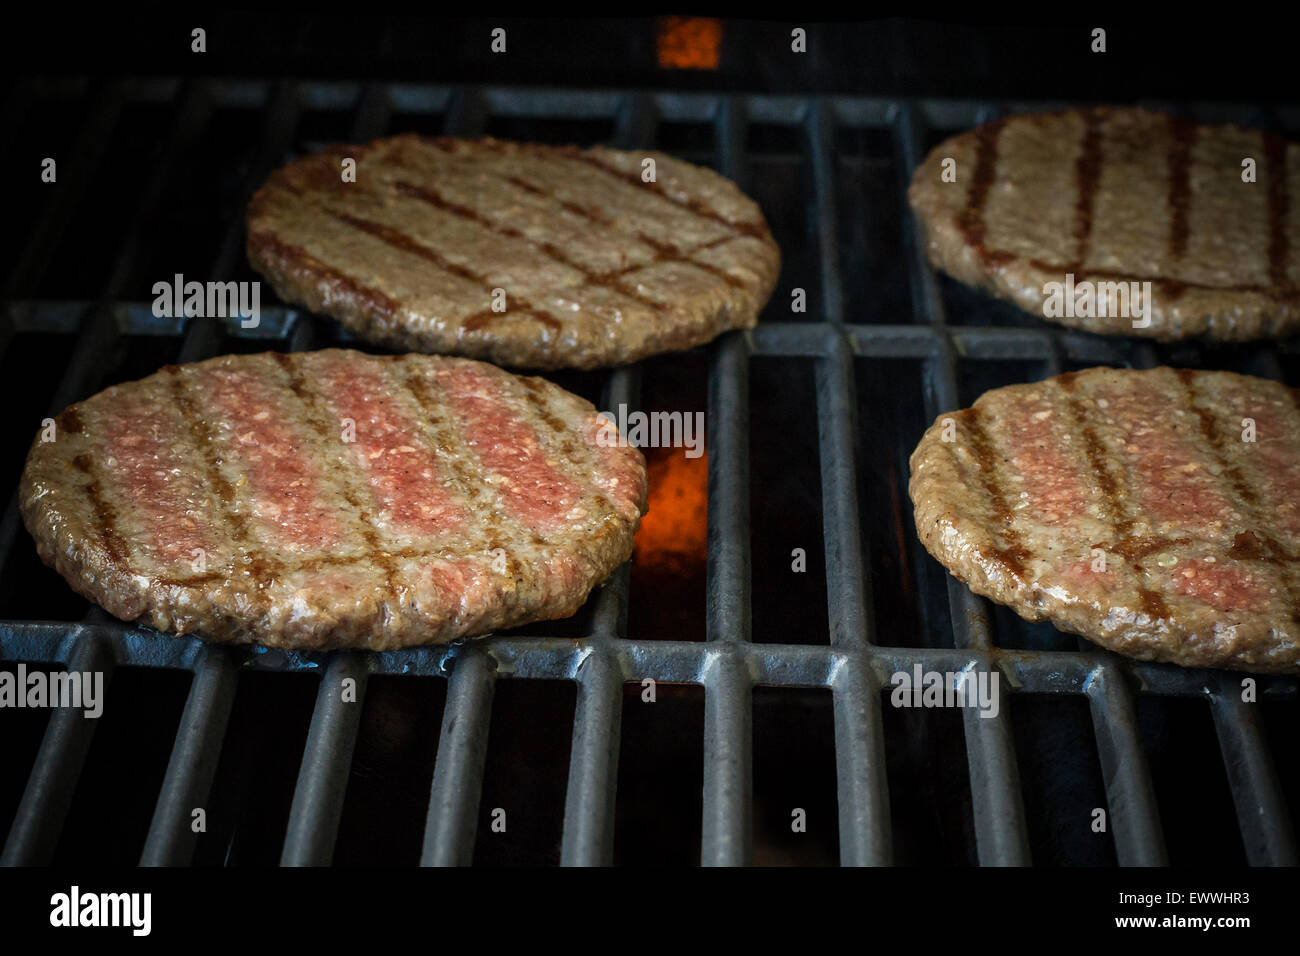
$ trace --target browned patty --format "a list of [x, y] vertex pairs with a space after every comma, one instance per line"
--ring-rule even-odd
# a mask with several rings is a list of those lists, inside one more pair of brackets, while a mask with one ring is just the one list
[[[405, 135], [356, 146], [337, 146], [274, 172], [250, 203], [247, 220], [249, 258], [282, 298], [336, 318], [353, 333], [373, 342], [403, 349], [466, 355], [517, 368], [603, 367], [705, 343], [728, 329], [753, 327], [779, 272], [779, 253], [758, 206], [725, 178], [660, 153], [544, 146], [495, 140], [434, 139]], [[356, 160], [356, 182], [342, 181], [343, 158]], [[642, 161], [654, 158], [656, 181], [642, 182]], [[494, 310], [496, 289], [503, 290], [505, 311]]]
[[440, 642], [576, 612], [592, 588], [629, 557], [646, 496], [646, 472], [640, 451], [598, 440], [599, 421], [591, 404], [541, 379], [518, 377], [477, 361], [413, 355], [382, 357], [331, 349], [312, 353], [226, 356], [191, 365], [170, 366], [145, 379], [113, 387], [64, 411], [56, 420], [55, 441], [33, 443], [20, 484], [21, 513], [42, 557], [79, 592], [120, 618], [212, 640], [308, 649], [347, 647], [385, 649]]
[[[1201, 336], [1217, 340], [1246, 340], [1292, 333], [1300, 323], [1300, 219], [1290, 197], [1300, 194], [1300, 146], [1262, 132], [1234, 126], [1201, 125], [1156, 112], [1127, 108], [1101, 108], [1010, 117], [949, 139], [936, 147], [916, 171], [908, 194], [933, 265], [963, 282], [984, 288], [1042, 318], [1048, 282], [1064, 283], [1067, 273], [1093, 284], [1150, 281], [1153, 302], [1149, 328], [1134, 328], [1132, 317], [1058, 316], [1052, 320], [1093, 331], [1170, 340]], [[956, 160], [956, 182], [942, 182], [943, 159]], [[1257, 182], [1243, 183], [1243, 159], [1255, 160]]]
[[1278, 383], [1230, 373], [1158, 369], [1141, 371], [1096, 368], [987, 392], [970, 408], [939, 416], [912, 453], [910, 490], [919, 534], [929, 552], [976, 592], [1011, 607], [1028, 620], [1043, 620], [1135, 658], [1264, 672], [1300, 672], [1300, 406], [1297, 392]]

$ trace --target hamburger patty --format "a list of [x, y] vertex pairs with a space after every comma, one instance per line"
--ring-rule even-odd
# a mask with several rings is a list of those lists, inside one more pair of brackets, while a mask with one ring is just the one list
[[592, 588], [629, 557], [646, 496], [646, 471], [639, 450], [596, 441], [600, 423], [591, 404], [541, 379], [518, 377], [477, 361], [415, 355], [376, 357], [339, 349], [308, 353], [229, 356], [164, 369], [145, 379], [113, 387], [67, 409], [55, 421], [55, 440], [33, 444], [20, 484], [21, 513], [42, 557], [79, 592], [120, 618], [212, 640], [306, 649], [355, 647], [379, 650], [434, 643], [575, 613]]
[[[493, 140], [434, 139], [403, 135], [358, 146], [339, 146], [297, 161], [273, 173], [249, 204], [247, 220], [249, 259], [283, 298], [336, 318], [348, 329], [372, 342], [403, 349], [464, 355], [510, 366], [542, 368], [611, 366], [707, 342], [725, 330], [752, 327], [776, 282], [780, 255], [757, 205], [722, 176], [659, 153], [550, 147]], [[341, 172], [345, 157], [356, 161], [356, 182], [344, 182]], [[642, 182], [643, 159], [655, 160], [655, 182]]]
[[1096, 368], [987, 392], [970, 408], [941, 416], [926, 432], [912, 456], [910, 489], [919, 534], [928, 551], [974, 591], [1013, 608], [1027, 620], [1046, 620], [1116, 651], [1140, 659], [1265, 672], [1300, 671], [1300, 579], [1300, 411], [1296, 391], [1274, 382], [1230, 373], [1159, 369], [1141, 371]]
[[[1270, 134], [1234, 126], [1202, 125], [1140, 108], [1100, 108], [1008, 117], [940, 143], [915, 172], [908, 195], [933, 265], [966, 284], [982, 287], [1039, 316], [1091, 331], [1171, 340], [1197, 336], [1220, 340], [1244, 340], [1288, 334], [1300, 326], [1300, 216], [1289, 197], [1300, 194], [1300, 147]], [[1066, 274], [1108, 290], [1110, 303], [1120, 294], [1113, 284], [1151, 282], [1150, 326], [1133, 326], [1135, 315], [1099, 315], [1092, 304], [1045, 317], [1047, 283], [1065, 283]], [[944, 159], [956, 160], [956, 182], [943, 182]], [[1255, 182], [1243, 182], [1243, 160], [1254, 160]]]

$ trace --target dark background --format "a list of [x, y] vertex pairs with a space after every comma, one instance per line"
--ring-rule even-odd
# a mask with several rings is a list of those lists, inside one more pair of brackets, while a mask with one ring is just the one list
[[[860, 93], [1126, 101], [1142, 97], [1246, 100], [1258, 103], [1284, 100], [1294, 92], [1292, 36], [1257, 7], [1240, 16], [1224, 5], [1197, 15], [1153, 17], [1120, 7], [1063, 8], [1068, 16], [1048, 23], [1040, 11], [1009, 18], [1012, 6], [988, 10], [1000, 16], [974, 21], [964, 7], [965, 22], [882, 19], [864, 23], [826, 21], [841, 4], [820, 11], [801, 4], [776, 7], [712, 8], [667, 11], [727, 19], [720, 70], [713, 72], [662, 70], [655, 66], [655, 19], [496, 17], [453, 19], [405, 14], [362, 16], [255, 8], [178, 12], [174, 9], [76, 13], [60, 8], [8, 14], [0, 43], [0, 70], [11, 75], [74, 73], [112, 75], [184, 74], [372, 78], [452, 82]], [[488, 51], [489, 31], [498, 25], [507, 29], [508, 52], [497, 56]], [[197, 25], [207, 29], [208, 53], [190, 53], [190, 30]], [[1107, 29], [1108, 53], [1090, 53], [1090, 33], [1097, 25]], [[790, 53], [792, 26], [808, 30], [808, 53]], [[787, 20], [791, 11], [808, 12], [805, 20]]]

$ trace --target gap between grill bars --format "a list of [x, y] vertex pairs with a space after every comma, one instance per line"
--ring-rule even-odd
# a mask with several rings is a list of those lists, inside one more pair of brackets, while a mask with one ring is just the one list
[[[303, 114], [324, 108], [349, 112], [355, 141], [383, 134], [395, 113], [441, 115], [448, 135], [478, 135], [497, 117], [608, 121], [616, 147], [656, 147], [663, 123], [704, 124], [710, 131], [716, 168], [746, 189], [748, 142], [753, 123], [792, 128], [811, 179], [805, 226], [820, 274], [798, 277], [821, 321], [765, 321], [750, 332], [728, 334], [709, 347], [707, 642], [647, 641], [627, 638], [629, 573], [625, 566], [594, 597], [591, 630], [585, 639], [501, 636], [440, 648], [381, 654], [301, 655], [221, 648], [163, 638], [97, 615], [79, 624], [0, 621], [0, 658], [111, 672], [116, 666], [180, 668], [193, 676], [142, 854], [145, 865], [187, 864], [196, 850], [188, 815], [210, 795], [241, 672], [251, 669], [313, 672], [320, 678], [280, 858], [288, 866], [331, 862], [369, 676], [450, 675], [420, 857], [424, 864], [463, 864], [472, 861], [496, 682], [503, 679], [567, 679], [578, 686], [559, 855], [563, 864], [611, 863], [624, 684], [645, 679], [703, 685], [705, 696], [701, 863], [745, 864], [753, 859], [753, 687], [824, 687], [832, 692], [841, 864], [884, 864], [894, 856], [881, 697], [892, 673], [912, 670], [996, 672], [1012, 691], [993, 720], [966, 711], [963, 724], [977, 852], [980, 864], [1032, 863], [1011, 716], [1017, 694], [1076, 695], [1088, 702], [1119, 863], [1141, 865], [1168, 862], [1164, 830], [1135, 715], [1141, 693], [1205, 699], [1210, 706], [1247, 858], [1253, 864], [1296, 864], [1295, 834], [1259, 718], [1226, 676], [1130, 662], [1096, 650], [1007, 652], [993, 644], [990, 606], [953, 579], [947, 585], [952, 648], [896, 647], [877, 628], [862, 515], [857, 409], [859, 359], [922, 362], [927, 416], [958, 407], [961, 363], [1010, 358], [1039, 360], [1051, 375], [1073, 362], [1155, 365], [1152, 346], [1054, 328], [949, 325], [939, 284], [907, 219], [900, 225], [912, 306], [909, 314], [867, 316], [843, 294], [836, 138], [838, 129], [867, 129], [890, 137], [901, 193], [925, 150], [929, 128], [964, 129], [1002, 112], [1055, 105], [828, 97], [458, 88], [383, 83], [135, 80], [110, 84], [95, 94], [76, 138], [78, 161], [33, 233], [29, 252], [6, 277], [0, 347], [22, 332], [75, 333], [77, 341], [51, 400], [50, 414], [98, 389], [105, 371], [102, 361], [127, 335], [160, 329], [146, 305], [124, 298], [142, 227], [177, 175], [174, 161], [224, 106], [261, 109], [263, 137], [234, 194], [209, 275], [229, 279], [242, 256], [242, 209], [255, 187], [294, 148]], [[749, 378], [752, 359], [808, 359], [814, 366], [829, 639], [826, 645], [752, 643]], [[107, 283], [95, 302], [47, 302], [29, 295], [90, 181], [96, 158], [126, 106], [140, 101], [173, 106], [163, 157], [117, 247]], [[57, 711], [49, 721], [0, 860], [7, 865], [50, 861], [96, 727], [77, 712]], [[293, 309], [266, 308], [260, 337], [294, 350], [315, 347], [315, 321]], [[164, 331], [179, 339], [178, 361], [200, 360], [221, 350], [223, 329], [202, 320], [174, 323]], [[629, 366], [606, 375], [604, 407], [638, 407], [643, 369]], [[0, 574], [15, 548], [26, 547], [13, 494], [0, 521]], [[1295, 680], [1260, 681], [1263, 696], [1295, 701]], [[1256, 358], [1259, 374], [1282, 376], [1277, 350], [1261, 349]], [[356, 681], [356, 704], [342, 704], [338, 690], [344, 678]], [[15, 97], [38, 98], [38, 84], [24, 84]]]

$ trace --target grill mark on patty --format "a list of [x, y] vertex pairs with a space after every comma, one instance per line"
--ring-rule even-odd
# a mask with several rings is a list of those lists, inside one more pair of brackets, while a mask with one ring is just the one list
[[[956, 214], [956, 226], [985, 266], [1001, 266], [1019, 260], [1047, 274], [1075, 273], [1077, 281], [1151, 282], [1170, 300], [1176, 300], [1190, 290], [1231, 293], [1258, 293], [1282, 304], [1300, 299], [1300, 287], [1287, 274], [1290, 246], [1285, 224], [1290, 205], [1286, 179], [1287, 139], [1265, 133], [1265, 167], [1269, 180], [1269, 281], [1220, 284], [1135, 271], [1091, 270], [1080, 273], [1082, 255], [1071, 261], [1019, 256], [1015, 253], [987, 248], [987, 229], [983, 217], [988, 195], [996, 181], [1000, 132], [1008, 121], [1024, 117], [1004, 117], [973, 130], [976, 146], [975, 166], [965, 204]], [[1190, 228], [1189, 222], [1191, 149], [1201, 126], [1192, 121], [1170, 116], [1171, 137], [1168, 147], [1170, 214], [1169, 254], [1177, 260], [1185, 254]], [[1087, 187], [1086, 176], [1081, 181], [1076, 208], [1076, 229], [1080, 221], [1079, 214]], [[1089, 110], [1084, 122], [1091, 123], [1093, 114], [1101, 116], [1105, 110]], [[1076, 180], [1084, 163], [1083, 154], [1076, 165]], [[1087, 217], [1089, 236], [1093, 222], [1091, 214]], [[1097, 176], [1104, 161], [1104, 155], [1098, 161]], [[1095, 198], [1096, 183], [1090, 187]], [[1085, 128], [1085, 143], [1090, 132]]]
[[610, 230], [616, 236], [635, 238], [656, 251], [656, 257], [651, 262], [632, 265], [609, 272], [598, 272], [566, 253], [561, 247], [549, 242], [534, 240], [518, 229], [497, 223], [467, 206], [452, 202], [428, 187], [399, 181], [394, 184], [401, 192], [472, 220], [499, 234], [525, 242], [548, 257], [580, 272], [590, 284], [611, 288], [647, 307], [660, 312], [668, 311], [668, 307], [628, 286], [620, 280], [653, 264], [668, 262], [692, 266], [716, 276], [734, 287], [745, 287], [745, 283], [721, 269], [695, 259], [694, 254], [737, 240], [737, 236], [727, 234], [683, 249], [649, 236], [641, 231], [627, 231], [618, 228], [616, 223], [599, 212], [568, 201], [519, 177], [487, 170], [492, 175], [560, 206], [564, 210]]
[[[170, 365], [164, 367], [175, 404], [184, 421], [191, 444], [198, 451], [207, 485], [222, 507], [217, 519], [225, 523], [229, 531], [228, 539], [234, 544], [237, 553], [230, 565], [238, 572], [246, 570], [259, 580], [264, 581], [278, 577], [283, 568], [279, 561], [261, 554], [248, 527], [248, 519], [234, 507], [236, 496], [234, 489], [221, 472], [215, 432], [200, 413], [180, 366]], [[271, 600], [264, 589], [256, 588], [249, 599], [261, 608], [269, 609]], [[172, 577], [158, 580], [163, 585], [189, 586], [190, 580]]]
[[393, 400], [393, 369], [400, 356], [374, 361], [350, 362], [328, 353], [310, 365], [316, 389], [336, 419], [351, 418], [356, 424], [356, 439], [346, 457], [355, 462], [373, 500], [392, 524], [394, 534], [424, 535], [441, 541], [464, 530], [468, 519], [461, 500], [443, 481], [435, 449], [418, 444], [414, 434], [418, 413]]
[[[476, 171], [484, 172], [559, 206], [566, 211], [611, 230], [615, 235], [634, 238], [651, 247], [657, 253], [655, 262], [677, 263], [694, 267], [711, 274], [735, 288], [748, 288], [744, 281], [713, 265], [693, 258], [695, 254], [741, 238], [756, 238], [765, 243], [769, 241], [762, 233], [762, 226], [754, 225], [752, 230], [738, 234], [733, 231], [727, 234], [684, 249], [663, 240], [656, 239], [639, 230], [626, 230], [601, 211], [565, 199], [550, 190], [540, 187], [517, 175], [503, 172], [487, 167], [475, 167]], [[606, 284], [627, 274], [647, 268], [649, 264], [637, 265], [606, 274], [593, 273], [584, 266], [566, 259], [561, 259], [565, 264], [584, 272], [596, 284]], [[619, 284], [616, 290], [656, 309], [664, 309], [662, 305], [653, 300], [647, 299]], [[601, 168], [620, 178], [625, 178], [618, 170], [599, 164]], [[444, 145], [435, 145], [455, 156], [455, 151]], [[493, 148], [500, 152], [500, 144], [494, 144]], [[735, 225], [724, 219], [723, 225]], [[632, 176], [636, 183], [640, 183], [639, 177]]]
[[1268, 191], [1269, 265], [1270, 282], [1279, 287], [1287, 287], [1291, 285], [1288, 274], [1289, 240], [1286, 228], [1286, 221], [1289, 208], [1289, 196], [1287, 178], [1287, 141], [1279, 137], [1266, 134], [1265, 157], [1269, 182]]
[[657, 256], [657, 261], [664, 262], [682, 263], [709, 273], [735, 288], [743, 288], [747, 285], [739, 278], [728, 273], [719, 267], [690, 258], [685, 251], [678, 248], [674, 244], [654, 239], [644, 232], [638, 231], [636, 234], [638, 239], [655, 249]]
[[407, 370], [401, 380], [401, 384], [411, 396], [420, 413], [420, 421], [426, 430], [432, 432], [434, 446], [440, 448], [451, 448], [454, 453], [447, 457], [453, 472], [467, 492], [467, 497], [476, 508], [481, 506], [477, 499], [482, 492], [476, 480], [476, 473], [467, 466], [465, 458], [468, 450], [463, 438], [455, 427], [455, 423], [446, 421], [443, 416], [446, 407], [438, 402], [425, 379], [413, 370]]
[[96, 530], [107, 555], [111, 562], [120, 565], [125, 573], [130, 574], [134, 573], [126, 546], [117, 528], [117, 519], [113, 510], [104, 499], [102, 487], [91, 455], [83, 453], [74, 457], [73, 465], [88, 478], [85, 489], [96, 518]]
[[475, 332], [480, 331], [504, 317], [504, 313], [499, 313], [489, 309], [485, 309], [464, 318], [461, 322], [462, 327], [468, 332]]
[[1094, 204], [1104, 159], [1102, 151], [1102, 114], [1096, 110], [1088, 110], [1085, 115], [1085, 124], [1080, 154], [1075, 167], [1076, 195], [1075, 219], [1073, 229], [1076, 250], [1074, 263], [1067, 273], [1081, 272], [1089, 252], [1094, 220]]
[[1252, 446], [1252, 453], [1245, 456], [1254, 467], [1249, 468], [1269, 505], [1265, 513], [1279, 515], [1279, 529], [1288, 536], [1288, 545], [1300, 554], [1300, 453], [1293, 447], [1287, 448], [1286, 436], [1300, 434], [1300, 392], [1282, 386], [1284, 397], [1276, 405], [1244, 390], [1228, 392], [1227, 399], [1242, 416], [1254, 419], [1258, 430], [1257, 443]]
[[[467, 496], [484, 526], [486, 542], [485, 554], [491, 557], [498, 547], [506, 556], [506, 573], [513, 578], [518, 574], [522, 566], [513, 549], [505, 547], [505, 542], [517, 542], [526, 539], [521, 525], [508, 513], [504, 497], [496, 486], [479, 481], [479, 474], [470, 464], [476, 457], [458, 421], [443, 418], [449, 402], [439, 402], [428, 381], [413, 371], [409, 371], [401, 378], [401, 384], [411, 396], [420, 412], [420, 420], [425, 431], [431, 433], [431, 442], [438, 448], [451, 450], [447, 457], [453, 474], [461, 485], [471, 493]], [[490, 501], [479, 500], [483, 490], [489, 491]]]
[[[266, 378], [263, 369], [217, 363], [193, 371], [193, 384], [204, 396], [210, 412], [230, 427], [228, 440], [242, 471], [236, 487], [245, 488], [252, 505], [249, 528], [279, 547], [301, 548], [310, 551], [336, 547], [342, 537], [337, 520], [319, 494], [320, 470], [295, 427], [291, 416], [285, 414], [283, 390]], [[221, 435], [222, 429], [214, 428], [213, 435]]]
[[[636, 174], [623, 171], [604, 162], [591, 153], [572, 147], [558, 151], [560, 156], [581, 163], [598, 170], [628, 185], [635, 190], [640, 191], [648, 188], [653, 194], [679, 208], [690, 213], [698, 218], [718, 224], [729, 230], [737, 237], [765, 238], [761, 224], [749, 222], [736, 222], [728, 219], [697, 198], [682, 199], [671, 195], [659, 181], [645, 182]], [[540, 156], [540, 151], [526, 147], [530, 151]]]
[[1170, 136], [1167, 164], [1169, 180], [1168, 189], [1168, 202], [1171, 216], [1167, 250], [1171, 262], [1176, 263], [1183, 259], [1189, 238], [1189, 219], [1191, 155], [1197, 133], [1196, 124], [1184, 118], [1172, 116], [1169, 118]]
[[[371, 516], [348, 479], [349, 471], [340, 468], [336, 486], [357, 520], [366, 549], [364, 556], [339, 558], [326, 554], [305, 560], [294, 567], [293, 572], [317, 570], [336, 562], [341, 566], [369, 562], [380, 568], [389, 592], [395, 592], [397, 569], [390, 552], [384, 547]], [[320, 397], [307, 383], [298, 362], [285, 353], [276, 352], [272, 355], [286, 377], [288, 387], [300, 403], [305, 413], [304, 418], [319, 440], [329, 448], [329, 443], [339, 440], [325, 411], [320, 408]]]
[[[557, 478], [560, 492], [573, 494], [572, 504], [561, 516], [554, 506], [521, 508], [518, 493], [491, 482], [484, 483], [493, 501], [480, 503], [480, 514], [489, 516], [486, 552], [490, 558], [498, 548], [506, 555], [506, 576], [516, 577], [528, 569], [516, 555], [516, 545], [528, 541], [540, 556], [531, 559], [535, 567], [539, 562], [547, 568], [543, 580], [574, 573], [571, 560], [549, 552], [547, 539], [537, 532], [551, 529], [560, 516], [572, 527], [583, 526], [590, 541], [608, 536], [614, 515], [608, 515], [598, 524], [592, 524], [591, 502], [600, 508], [614, 509], [607, 498], [587, 486], [583, 479], [590, 475], [590, 462], [566, 460], [567, 471], [544, 459], [540, 464]], [[435, 375], [436, 382], [420, 376], [409, 376], [405, 383], [437, 431], [444, 446], [453, 449], [453, 468], [467, 482], [483, 484], [480, 477], [483, 470], [493, 471], [493, 455], [484, 455], [480, 449], [496, 449], [496, 443], [470, 445], [471, 432], [478, 431], [482, 438], [481, 415], [467, 406], [463, 388], [448, 388], [443, 375]], [[518, 439], [521, 428], [532, 434], [543, 459], [549, 457], [539, 429], [516, 417], [508, 400], [523, 397], [538, 420], [549, 428], [566, 428], [546, 396], [553, 388], [542, 380], [531, 378], [509, 379], [467, 366], [450, 366], [451, 377], [459, 371], [478, 379], [473, 390], [493, 393], [487, 402], [506, 412], [507, 424], [512, 426], [516, 438], [506, 444], [513, 451], [529, 444]], [[444, 423], [433, 411], [437, 409], [454, 410], [453, 420]], [[576, 507], [583, 509], [578, 518], [570, 521], [566, 515]], [[526, 395], [514, 389], [520, 382], [525, 386]], [[513, 472], [495, 471], [504, 475], [526, 470], [516, 466]]]
[[1284, 574], [1280, 569], [1297, 560], [1275, 538], [1264, 531], [1266, 520], [1263, 504], [1254, 486], [1246, 478], [1239, 467], [1223, 452], [1226, 442], [1215, 415], [1201, 405], [1196, 372], [1188, 369], [1177, 369], [1177, 375], [1184, 388], [1187, 403], [1197, 415], [1202, 434], [1212, 456], [1236, 497], [1242, 504], [1253, 527], [1236, 535], [1227, 556], [1239, 559], [1263, 561], [1272, 567], [1278, 589], [1287, 595], [1293, 620], [1300, 621], [1300, 599]]
[[[467, 220], [474, 222], [497, 234], [520, 241], [537, 250], [553, 261], [558, 262], [581, 273], [588, 284], [610, 288], [657, 312], [668, 312], [667, 307], [633, 289], [626, 288], [618, 281], [623, 275], [645, 266], [637, 266], [611, 273], [599, 273], [565, 253], [563, 249], [549, 242], [535, 240], [516, 228], [500, 224], [470, 208], [447, 199], [434, 189], [397, 180], [394, 185], [400, 193], [422, 201]], [[567, 295], [573, 294], [572, 290], [560, 290]], [[724, 237], [729, 242], [731, 237]]]
[[390, 316], [399, 315], [401, 307], [398, 302], [377, 289], [367, 286], [334, 267], [328, 265], [310, 254], [303, 247], [282, 241], [269, 231], [259, 231], [250, 234], [248, 238], [249, 252], [256, 257], [277, 259], [288, 264], [291, 268], [316, 274], [330, 284], [338, 287], [373, 311]]
[[523, 377], [521, 382], [525, 390], [525, 397], [533, 409], [535, 416], [541, 421], [554, 433], [561, 433], [564, 429], [564, 425], [553, 413], [545, 401], [543, 393], [543, 387], [535, 377]]
[[[564, 210], [593, 222], [612, 227], [614, 223], [597, 210], [563, 198], [515, 174], [502, 172], [487, 168], [486, 172], [523, 190], [558, 205]], [[727, 235], [728, 240], [735, 238]]]
[[972, 406], [968, 411], [966, 425], [970, 436], [972, 449], [979, 467], [983, 488], [995, 517], [1003, 529], [1003, 537], [1009, 544], [1005, 547], [994, 544], [995, 557], [1018, 579], [1024, 581], [1025, 567], [1024, 562], [1032, 557], [1019, 532], [1014, 526], [1015, 515], [1002, 492], [998, 477], [998, 456], [982, 423], [982, 410]]
[[[1170, 213], [1170, 228], [1167, 244], [1167, 252], [1171, 269], [1176, 267], [1184, 258], [1189, 238], [1189, 223], [1191, 155], [1197, 133], [1197, 124], [1180, 117], [1169, 116], [1170, 138], [1167, 151], [1168, 201]], [[1176, 278], [1168, 278], [1161, 281], [1162, 292], [1171, 299], [1179, 299], [1185, 292], [1189, 283]]]
[[[147, 389], [124, 388], [121, 396], [107, 407], [97, 406], [96, 434], [90, 439], [90, 451], [107, 458], [105, 463], [88, 475], [95, 483], [97, 520], [102, 522], [110, 511], [117, 517], [113, 536], [121, 540], [121, 558], [133, 565], [133, 572], [154, 576], [182, 567], [193, 559], [195, 550], [215, 555], [223, 550], [208, 525], [195, 521], [193, 503], [200, 499], [205, 506], [208, 489], [190, 470], [176, 467], [189, 460], [176, 448], [186, 425], [168, 403], [166, 383]], [[188, 582], [196, 576], [192, 568], [179, 574]], [[123, 523], [131, 527], [131, 532], [119, 530]], [[91, 465], [89, 457], [82, 465]]]
[[[634, 173], [627, 173], [605, 163], [576, 146], [548, 148], [529, 143], [518, 144], [520, 152], [541, 161], [549, 158], [574, 160], [588, 164], [631, 186], [639, 191], [642, 187], [650, 187], [659, 198], [699, 218], [713, 222], [727, 229], [730, 233], [722, 239], [728, 242], [738, 238], [754, 238], [766, 245], [775, 244], [760, 221], [749, 222], [729, 220], [699, 199], [679, 199], [669, 194], [659, 182], [644, 182]], [[584, 207], [566, 200], [511, 173], [503, 172], [487, 167], [475, 166], [476, 170], [510, 182], [519, 187], [537, 195], [545, 197], [572, 212], [590, 217], [593, 213]], [[463, 158], [456, 139], [444, 137], [419, 137], [420, 141], [458, 159]], [[481, 139], [474, 142], [475, 147], [491, 150], [499, 155], [507, 154], [512, 144], [490, 139]]]
[[[342, 222], [376, 237], [392, 246], [410, 254], [418, 256], [434, 264], [444, 271], [483, 286], [490, 299], [492, 286], [485, 275], [448, 259], [437, 251], [411, 238], [399, 230], [352, 215], [321, 207], [327, 213]], [[523, 312], [553, 331], [562, 331], [563, 323], [545, 310], [534, 306], [521, 295], [515, 293], [508, 296], [523, 306]], [[507, 313], [493, 313], [503, 316]], [[472, 318], [483, 313], [476, 313]]]
[[976, 151], [975, 166], [965, 204], [958, 216], [957, 223], [967, 242], [986, 265], [1002, 264], [1017, 258], [1013, 253], [989, 250], [986, 243], [987, 231], [984, 215], [988, 197], [997, 175], [998, 141], [1007, 120], [1000, 119], [980, 127], [976, 132]]
[[[1215, 416], [1200, 404], [1195, 371], [1188, 369], [1177, 369], [1176, 374], [1184, 389], [1187, 403], [1197, 416], [1201, 433], [1223, 474], [1227, 475], [1234, 494], [1252, 511], [1258, 507], [1259, 499], [1253, 488], [1246, 481], [1235, 464], [1222, 454], [1223, 439]], [[1263, 522], [1255, 521], [1262, 528]]]
[[[459, 215], [467, 217], [501, 233], [523, 239], [554, 259], [583, 274], [591, 285], [611, 286], [620, 293], [656, 311], [667, 311], [666, 306], [622, 284], [620, 278], [649, 267], [654, 263], [677, 263], [699, 269], [718, 278], [734, 289], [745, 289], [746, 283], [725, 270], [694, 258], [695, 254], [745, 237], [729, 233], [688, 248], [681, 248], [637, 230], [624, 229], [602, 212], [562, 198], [548, 190], [512, 173], [502, 173], [490, 168], [476, 168], [557, 206], [572, 214], [609, 230], [617, 236], [636, 239], [656, 251], [653, 263], [634, 265], [613, 272], [599, 273], [571, 258], [550, 243], [539, 243], [515, 229], [496, 225], [469, 208], [442, 199], [450, 212], [452, 205], [460, 209]], [[438, 206], [437, 193], [399, 180], [396, 184], [401, 191], [414, 190], [410, 194]], [[427, 190], [429, 195], [418, 195]]]
[[1223, 537], [1225, 520], [1235, 511], [1230, 495], [1225, 493], [1207, 466], [1205, 453], [1199, 448], [1195, 421], [1183, 404], [1183, 391], [1172, 369], [1163, 368], [1146, 375], [1111, 375], [1095, 389], [1100, 401], [1104, 401], [1117, 429], [1116, 454], [1129, 465], [1133, 478], [1130, 486], [1143, 516], [1155, 524], [1170, 524], [1195, 530], [1202, 538], [1218, 540]]
[[1077, 373], [1071, 372], [1057, 377], [1057, 384], [1063, 396], [1065, 406], [1083, 435], [1086, 456], [1094, 477], [1103, 494], [1105, 508], [1112, 526], [1112, 540], [1106, 543], [1105, 549], [1121, 555], [1132, 569], [1140, 605], [1143, 612], [1153, 619], [1164, 620], [1170, 616], [1170, 609], [1162, 596], [1146, 586], [1147, 572], [1140, 559], [1165, 547], [1168, 542], [1162, 540], [1154, 547], [1151, 539], [1133, 536], [1136, 523], [1128, 504], [1124, 488], [1107, 464], [1105, 447], [1095, 428], [1089, 423], [1076, 392]]
[[466, 366], [453, 366], [437, 370], [436, 378], [438, 386], [460, 418], [467, 446], [484, 470], [507, 478], [509, 483], [497, 487], [512, 516], [529, 531], [545, 531], [572, 524], [567, 514], [576, 506], [585, 504], [585, 497], [579, 484], [548, 462], [536, 429], [513, 414], [508, 407], [502, 390], [488, 373]]
[[[557, 453], [555, 457], [568, 467], [555, 469], [566, 476], [580, 478], [598, 471], [606, 481], [610, 476], [604, 462], [593, 447], [583, 444], [577, 445], [566, 436], [556, 449], [557, 437], [566, 435], [566, 424], [555, 415], [546, 399], [546, 387], [543, 380], [533, 377], [525, 377], [520, 380], [524, 388], [524, 397], [537, 419], [543, 423], [549, 431], [544, 442], [540, 429], [536, 430], [538, 438], [544, 449], [549, 448]], [[616, 511], [613, 503], [603, 494], [593, 491], [592, 496], [597, 508], [603, 511]], [[577, 454], [580, 447], [583, 454]]]

